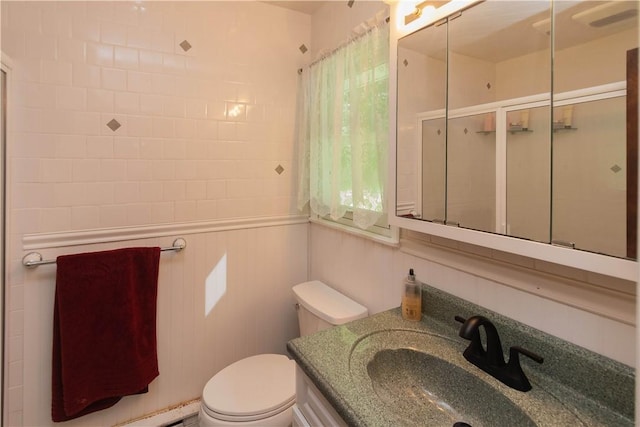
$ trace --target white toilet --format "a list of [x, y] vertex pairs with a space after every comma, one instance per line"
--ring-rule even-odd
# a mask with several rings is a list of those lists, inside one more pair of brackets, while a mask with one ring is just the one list
[[[292, 425], [292, 408], [295, 402], [295, 362], [283, 355], [275, 354], [261, 354], [240, 360], [224, 368], [208, 381], [203, 391], [199, 417], [200, 427], [227, 426], [274, 426], [283, 427]], [[298, 318], [301, 336], [308, 335], [321, 330], [367, 316], [368, 312], [366, 308], [319, 281], [309, 281], [292, 287], [297, 301]]]

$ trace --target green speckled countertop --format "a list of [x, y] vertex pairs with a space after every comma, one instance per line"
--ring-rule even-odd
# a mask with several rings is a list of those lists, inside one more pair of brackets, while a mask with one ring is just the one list
[[[311, 335], [292, 340], [286, 345], [293, 358], [347, 423], [353, 426], [425, 425], [451, 427], [455, 421], [464, 421], [475, 427], [483, 425], [594, 426], [633, 426], [635, 374], [632, 368], [579, 347], [425, 285], [423, 289], [423, 318], [421, 322], [403, 321], [399, 309], [394, 309]], [[499, 331], [506, 360], [509, 346], [519, 345], [544, 357], [544, 364], [538, 364], [522, 356], [521, 363], [533, 387], [531, 391], [524, 393], [511, 389], [469, 363], [461, 355], [469, 342], [457, 336], [460, 324], [453, 319], [456, 314], [466, 318], [478, 314], [488, 317]], [[428, 390], [434, 389], [439, 396], [446, 394], [446, 402], [460, 400], [465, 409], [461, 415], [445, 406], [434, 412], [433, 401], [438, 397], [412, 401], [417, 393], [411, 389], [412, 374], [417, 370]], [[423, 358], [425, 352], [447, 362], [425, 367], [430, 359]], [[428, 375], [439, 375], [444, 369], [448, 378], [444, 381], [433, 381]], [[383, 386], [371, 380], [372, 376], [383, 382]]]

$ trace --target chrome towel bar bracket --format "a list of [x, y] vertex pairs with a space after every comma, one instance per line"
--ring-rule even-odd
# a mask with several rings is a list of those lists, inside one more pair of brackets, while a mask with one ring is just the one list
[[[55, 259], [44, 260], [39, 252], [30, 252], [24, 256], [22, 260], [22, 264], [27, 268], [34, 268], [40, 265], [53, 264], [57, 263]], [[162, 252], [168, 251], [172, 251], [179, 252], [187, 247], [185, 238], [176, 238], [173, 243], [171, 247], [165, 247], [161, 248]]]

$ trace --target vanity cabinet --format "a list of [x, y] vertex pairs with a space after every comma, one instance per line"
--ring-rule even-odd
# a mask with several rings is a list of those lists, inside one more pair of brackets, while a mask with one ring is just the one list
[[347, 427], [348, 425], [340, 416], [312, 382], [310, 378], [301, 370], [299, 366], [296, 366], [296, 403], [293, 408], [293, 427], [329, 426], [342, 427]]

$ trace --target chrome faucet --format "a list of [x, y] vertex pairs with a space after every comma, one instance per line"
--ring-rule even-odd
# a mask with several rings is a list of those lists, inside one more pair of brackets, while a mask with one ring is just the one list
[[[519, 346], [510, 347], [509, 363], [505, 363], [501, 342], [497, 329], [490, 320], [483, 316], [477, 315], [466, 319], [455, 315], [455, 320], [463, 324], [459, 331], [459, 336], [471, 341], [463, 353], [466, 360], [505, 384], [517, 390], [524, 391], [529, 391], [532, 387], [520, 365], [519, 354], [523, 354], [539, 363], [543, 363], [542, 357]], [[486, 335], [486, 350], [483, 344], [480, 334], [480, 327], [484, 327]]]

